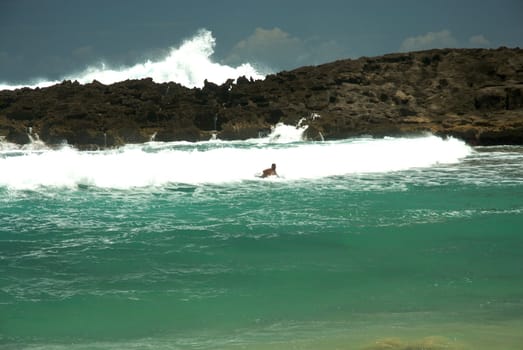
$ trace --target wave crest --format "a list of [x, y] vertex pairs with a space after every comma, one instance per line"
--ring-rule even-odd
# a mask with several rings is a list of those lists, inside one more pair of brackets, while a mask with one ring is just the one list
[[[278, 133], [287, 133], [281, 125], [274, 133], [262, 139], [243, 141], [213, 141], [193, 143], [186, 142], [152, 143], [130, 145], [117, 149], [92, 152], [83, 152], [67, 147], [57, 150], [8, 150], [0, 152], [0, 187], [19, 189], [34, 189], [40, 187], [64, 187], [73, 188], [79, 185], [87, 185], [102, 188], [130, 189], [136, 187], [164, 186], [171, 183], [197, 184], [216, 184], [258, 180], [256, 174], [273, 163], [277, 164], [280, 177], [277, 181], [316, 179], [362, 173], [384, 173], [415, 168], [425, 168], [445, 164], [457, 163], [471, 154], [472, 149], [463, 142], [452, 138], [444, 140], [435, 136], [412, 138], [356, 139], [322, 142], [296, 141], [295, 137], [273, 138]], [[298, 135], [301, 130], [293, 128], [291, 134]]]

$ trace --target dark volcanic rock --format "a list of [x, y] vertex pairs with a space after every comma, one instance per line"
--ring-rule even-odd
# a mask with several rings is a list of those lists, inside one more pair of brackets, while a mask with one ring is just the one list
[[502, 48], [496, 50], [470, 49], [449, 49], [385, 55], [380, 57], [344, 60], [313, 67], [305, 67], [268, 76], [262, 81], [253, 81], [242, 77], [234, 84], [232, 79], [220, 86], [206, 81], [202, 89], [189, 89], [175, 83], [156, 84], [150, 79], [130, 80], [106, 86], [98, 82], [84, 85], [69, 81], [44, 89], [23, 89], [12, 91], [0, 91], [0, 135], [12, 142], [25, 143], [30, 141], [28, 130], [38, 134], [44, 142], [52, 144], [67, 142], [81, 148], [101, 148], [148, 141], [154, 133], [157, 141], [185, 140], [194, 141], [208, 139], [214, 131], [223, 139], [246, 139], [265, 133], [277, 122], [295, 124], [304, 117], [310, 139], [335, 139], [361, 135], [390, 136], [428, 132], [459, 137], [472, 144], [523, 144], [523, 50]]

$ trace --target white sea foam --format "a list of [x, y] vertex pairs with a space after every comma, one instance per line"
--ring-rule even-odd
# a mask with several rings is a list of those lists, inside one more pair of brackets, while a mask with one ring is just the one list
[[[194, 37], [185, 41], [178, 47], [170, 49], [169, 54], [164, 58], [156, 61], [151, 60], [129, 67], [110, 68], [104, 64], [87, 68], [82, 72], [65, 76], [60, 80], [75, 80], [83, 84], [96, 80], [104, 84], [109, 84], [130, 79], [152, 78], [156, 83], [171, 82], [176, 82], [187, 87], [202, 87], [205, 79], [216, 84], [222, 84], [228, 79], [236, 79], [241, 76], [256, 79], [263, 79], [265, 75], [254, 68], [251, 64], [247, 63], [234, 67], [217, 63], [212, 60], [216, 41], [209, 30], [200, 30]], [[50, 86], [61, 82], [42, 79], [23, 84], [0, 83], [0, 90], [11, 90], [24, 87], [34, 88]]]
[[42, 186], [74, 188], [79, 185], [88, 185], [97, 187], [126, 189], [136, 187], [163, 186], [170, 183], [201, 184], [214, 184], [244, 181], [267, 181], [256, 177], [261, 170], [276, 162], [280, 177], [269, 181], [291, 181], [305, 179], [314, 179], [358, 173], [381, 173], [458, 162], [472, 152], [471, 148], [461, 141], [452, 138], [444, 140], [434, 136], [411, 138], [358, 139], [324, 142], [296, 141], [297, 135], [301, 135], [303, 129], [278, 125], [272, 134], [262, 139], [243, 141], [176, 142], [166, 143], [154, 142], [138, 145], [129, 145], [119, 149], [90, 152], [80, 151], [67, 147], [56, 150], [35, 150], [11, 149], [0, 151], [0, 186], [16, 189], [34, 189]]

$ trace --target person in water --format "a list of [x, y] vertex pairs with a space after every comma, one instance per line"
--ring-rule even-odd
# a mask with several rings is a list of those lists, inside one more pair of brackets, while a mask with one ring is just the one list
[[270, 168], [263, 170], [263, 172], [261, 176], [263, 178], [270, 176], [278, 176], [278, 174], [276, 172], [276, 164], [273, 163], [271, 167], [272, 168]]

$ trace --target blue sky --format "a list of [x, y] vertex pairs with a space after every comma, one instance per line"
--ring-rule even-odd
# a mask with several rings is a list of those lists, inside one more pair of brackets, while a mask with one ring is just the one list
[[375, 0], [360, 1], [344, 0], [299, 1], [271, 0], [258, 1], [240, 0], [197, 0], [185, 1], [151, 0], [0, 0], [0, 81], [18, 83], [41, 77], [57, 79], [101, 61], [114, 65], [129, 65], [164, 56], [169, 48], [177, 46], [203, 28], [210, 30], [216, 39], [214, 60], [223, 64], [236, 65], [247, 62], [263, 65], [277, 71], [324, 63], [338, 59], [380, 55], [393, 52], [449, 47], [479, 47], [490, 48], [523, 46], [523, 0], [454, 0], [397, 1]]

